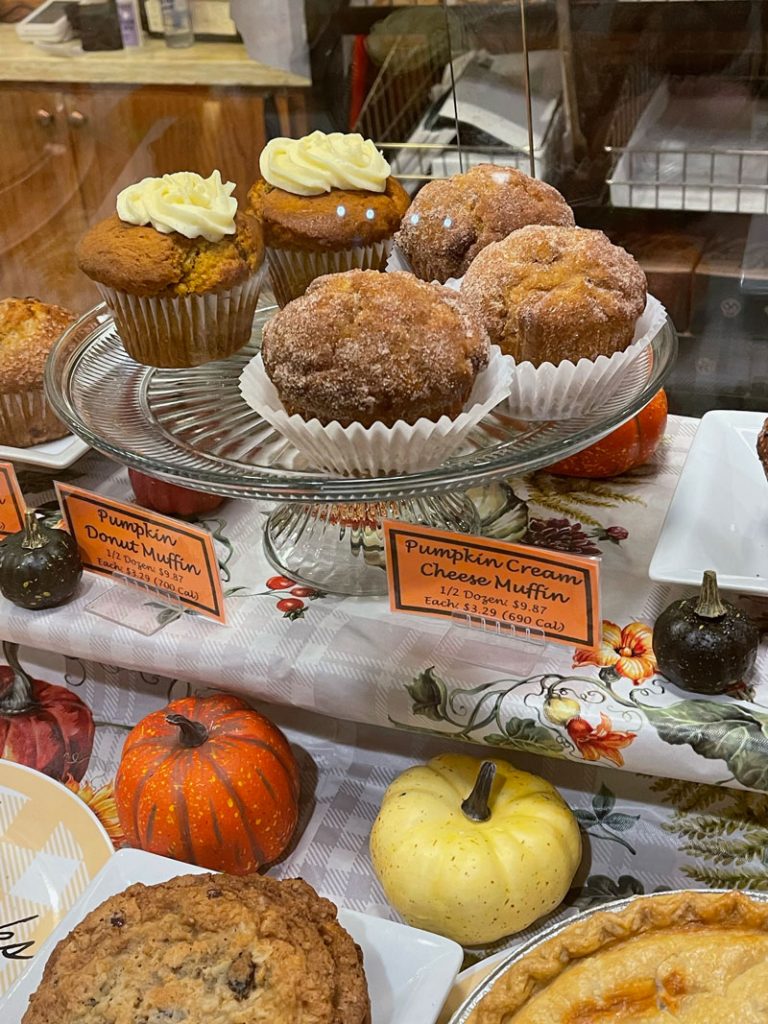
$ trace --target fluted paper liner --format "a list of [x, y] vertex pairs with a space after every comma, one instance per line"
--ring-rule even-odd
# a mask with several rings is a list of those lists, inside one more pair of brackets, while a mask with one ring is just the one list
[[648, 347], [666, 322], [667, 316], [666, 310], [658, 300], [649, 295], [643, 313], [637, 323], [633, 342], [628, 348], [609, 357], [602, 355], [595, 360], [581, 359], [576, 364], [566, 359], [556, 366], [548, 362], [537, 367], [529, 362], [517, 363], [512, 377], [508, 405], [508, 412], [516, 418], [527, 420], [557, 420], [568, 419], [591, 413], [605, 403], [606, 396], [621, 387], [628, 402], [646, 387], [649, 372], [643, 372], [641, 362]]
[[323, 275], [356, 269], [381, 271], [385, 269], [392, 242], [388, 239], [368, 246], [355, 246], [344, 250], [307, 252], [283, 249], [269, 248], [267, 254], [271, 285], [278, 305], [282, 308], [294, 299], [302, 296], [313, 280]]
[[378, 422], [367, 428], [358, 423], [343, 428], [337, 421], [324, 426], [316, 418], [306, 422], [301, 416], [287, 414], [264, 368], [261, 353], [252, 359], [241, 374], [240, 391], [247, 404], [257, 412], [296, 447], [312, 466], [337, 475], [364, 477], [415, 472], [438, 466], [458, 449], [469, 431], [509, 394], [513, 360], [502, 355], [498, 346], [492, 346], [489, 364], [477, 377], [464, 411], [455, 419], [445, 416], [436, 421], [421, 419], [412, 425], [400, 420], [392, 428]]
[[40, 387], [17, 392], [0, 393], [0, 444], [24, 448], [66, 436], [69, 432], [69, 428], [59, 420], [47, 400], [42, 385]]
[[245, 281], [224, 291], [182, 296], [137, 296], [101, 285], [97, 286], [114, 316], [122, 343], [127, 352], [135, 361], [149, 366], [170, 368], [189, 367], [228, 357], [247, 344], [251, 336], [254, 316], [264, 275], [263, 266]]

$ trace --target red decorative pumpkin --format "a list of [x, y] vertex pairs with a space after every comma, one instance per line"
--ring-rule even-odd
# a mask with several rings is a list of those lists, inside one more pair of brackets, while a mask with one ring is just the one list
[[619, 475], [650, 460], [661, 442], [666, 429], [668, 406], [665, 390], [660, 390], [650, 402], [633, 418], [591, 446], [548, 467], [547, 472], [556, 475], [592, 478], [605, 478]]
[[28, 766], [62, 782], [69, 776], [79, 782], [85, 775], [92, 751], [95, 728], [91, 711], [76, 694], [64, 687], [31, 678], [21, 666], [18, 659], [18, 645], [3, 641], [2, 648], [9, 666], [0, 666], [0, 757]]
[[167, 515], [184, 517], [198, 515], [216, 510], [226, 500], [222, 496], [198, 491], [178, 485], [158, 480], [129, 467], [128, 473], [137, 503], [154, 511]]
[[115, 782], [115, 796], [120, 822], [130, 846], [215, 870], [241, 874], [252, 872], [280, 856], [290, 841], [298, 820], [299, 769], [285, 736], [275, 725], [234, 696], [187, 697], [145, 717], [128, 735]]

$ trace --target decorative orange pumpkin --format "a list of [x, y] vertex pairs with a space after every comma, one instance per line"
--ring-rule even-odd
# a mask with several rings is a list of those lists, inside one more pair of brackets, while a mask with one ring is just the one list
[[226, 500], [222, 496], [198, 491], [175, 484], [162, 481], [133, 469], [129, 468], [128, 473], [137, 503], [152, 510], [166, 515], [187, 517], [214, 511]]
[[233, 695], [185, 698], [143, 718], [128, 735], [115, 782], [115, 796], [120, 822], [129, 845], [215, 870], [241, 874], [252, 872], [277, 858], [286, 848], [298, 824], [299, 770], [286, 737], [274, 724]]
[[660, 390], [650, 402], [633, 418], [591, 446], [548, 467], [547, 472], [557, 475], [592, 478], [604, 478], [617, 476], [650, 460], [664, 436], [667, 421], [668, 405], [665, 390]]
[[0, 666], [0, 757], [25, 765], [60, 781], [70, 776], [76, 781], [82, 780], [88, 766], [92, 750], [95, 728], [91, 711], [79, 697], [67, 688], [31, 678], [18, 661], [18, 645], [3, 641], [2, 646], [8, 666]]

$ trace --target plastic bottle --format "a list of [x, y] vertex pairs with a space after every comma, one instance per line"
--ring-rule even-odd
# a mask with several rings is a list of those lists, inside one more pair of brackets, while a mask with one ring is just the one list
[[173, 48], [180, 48], [192, 46], [194, 42], [194, 35], [189, 0], [161, 0], [161, 5], [166, 46]]

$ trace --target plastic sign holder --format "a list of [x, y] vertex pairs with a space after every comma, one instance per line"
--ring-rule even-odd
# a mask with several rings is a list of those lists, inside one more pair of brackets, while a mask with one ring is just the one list
[[118, 583], [86, 605], [86, 610], [90, 613], [145, 636], [153, 635], [183, 615], [186, 609], [184, 603], [171, 592], [120, 573], [113, 573], [111, 578]]

